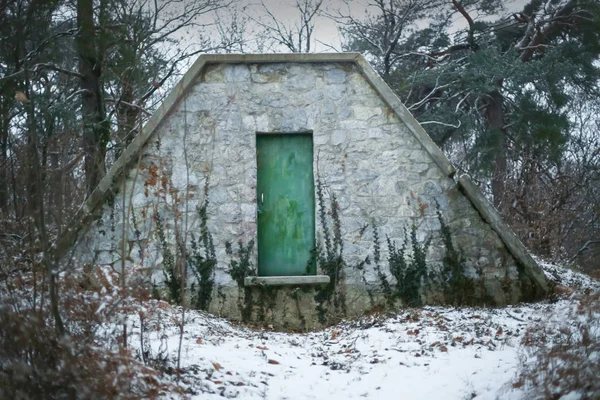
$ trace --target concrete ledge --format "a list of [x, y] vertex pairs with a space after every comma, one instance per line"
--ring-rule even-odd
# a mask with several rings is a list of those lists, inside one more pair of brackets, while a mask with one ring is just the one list
[[486, 198], [469, 176], [465, 174], [458, 178], [458, 185], [466, 196], [480, 213], [483, 218], [499, 236], [502, 240], [506, 247], [516, 260], [521, 263], [525, 270], [525, 273], [531, 277], [535, 283], [543, 293], [548, 293], [550, 290], [544, 274], [527, 249], [516, 236], [502, 218], [498, 212], [494, 207]]
[[330, 277], [326, 275], [311, 275], [307, 276], [276, 276], [262, 277], [254, 276], [245, 278], [244, 283], [245, 286], [273, 286], [296, 285], [315, 285], [328, 284], [330, 281]]

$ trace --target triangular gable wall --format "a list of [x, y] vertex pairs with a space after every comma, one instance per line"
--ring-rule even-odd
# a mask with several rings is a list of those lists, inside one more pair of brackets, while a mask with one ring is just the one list
[[[297, 54], [201, 55], [167, 97], [138, 135], [114, 164], [95, 190], [86, 200], [71, 222], [70, 227], [56, 242], [54, 248], [56, 257], [63, 257], [75, 242], [78, 236], [88, 228], [96, 213], [111, 194], [120, 180], [138, 159], [141, 151], [160, 125], [177, 106], [179, 101], [191, 88], [208, 65], [219, 64], [304, 63], [354, 63], [374, 89], [410, 131], [439, 167], [445, 176], [452, 177], [456, 171], [451, 163], [393, 92], [362, 56], [356, 53], [336, 53], [332, 54]], [[548, 287], [543, 273], [526, 249], [502, 220], [495, 208], [489, 203], [467, 175], [463, 175], [458, 180], [458, 186], [485, 220], [498, 235], [512, 255], [524, 267], [524, 272], [529, 276], [541, 292], [548, 292]]]

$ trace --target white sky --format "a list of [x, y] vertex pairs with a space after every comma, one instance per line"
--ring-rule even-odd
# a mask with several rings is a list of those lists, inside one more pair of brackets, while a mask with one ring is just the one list
[[[328, 44], [339, 50], [342, 39], [336, 23], [329, 19], [321, 16], [316, 19], [314, 34], [314, 39], [311, 45], [315, 52], [328, 52], [333, 50], [329, 47], [318, 42], [320, 41]], [[295, 0], [263, 0], [265, 4], [274, 15], [280, 20], [290, 26], [299, 21], [299, 13], [295, 6]], [[349, 10], [355, 18], [360, 18], [367, 10], [367, 6], [368, 0], [324, 0], [324, 9], [332, 14], [341, 9], [345, 15]], [[265, 13], [260, 4], [260, 0], [240, 0], [241, 7], [246, 6], [247, 13], [255, 17]], [[530, 0], [506, 0], [506, 9], [512, 12], [521, 10]], [[459, 26], [466, 23], [460, 16], [457, 16], [457, 23]], [[269, 19], [264, 19], [265, 23]]]

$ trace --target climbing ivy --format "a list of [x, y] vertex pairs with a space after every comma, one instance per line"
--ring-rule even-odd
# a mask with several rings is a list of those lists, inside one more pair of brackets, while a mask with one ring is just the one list
[[441, 272], [441, 286], [444, 296], [445, 302], [456, 306], [471, 304], [475, 303], [475, 289], [477, 284], [473, 278], [470, 278], [465, 275], [465, 263], [466, 259], [461, 251], [455, 248], [452, 238], [452, 234], [450, 228], [444, 219], [438, 203], [436, 213], [441, 226], [440, 233], [445, 249], [443, 260], [443, 268]]
[[169, 300], [177, 304], [181, 304], [181, 298], [180, 294], [181, 290], [181, 279], [180, 272], [175, 270], [175, 257], [167, 243], [162, 218], [158, 212], [155, 215], [158, 237], [163, 253], [163, 261], [162, 265], [165, 282], [168, 292]]
[[341, 225], [339, 211], [339, 206], [335, 194], [331, 194], [329, 214], [331, 216], [332, 230], [331, 233], [328, 225], [327, 210], [325, 203], [323, 191], [323, 186], [321, 180], [317, 178], [317, 200], [319, 208], [319, 220], [324, 242], [324, 247], [317, 245], [315, 252], [319, 268], [330, 277], [330, 282], [321, 290], [316, 293], [315, 298], [317, 304], [316, 308], [320, 322], [325, 324], [327, 310], [324, 303], [333, 303], [336, 314], [346, 315], [346, 307], [344, 291], [339, 287], [345, 265], [343, 257], [343, 241], [341, 231]]
[[245, 245], [239, 240], [238, 247], [235, 253], [230, 242], [225, 243], [226, 254], [230, 257], [230, 262], [228, 271], [233, 280], [235, 281], [238, 287], [238, 299], [237, 304], [244, 322], [250, 321], [253, 306], [252, 289], [245, 286], [244, 282], [246, 277], [256, 275], [256, 271], [252, 262], [252, 255], [254, 247], [254, 240], [252, 239]]

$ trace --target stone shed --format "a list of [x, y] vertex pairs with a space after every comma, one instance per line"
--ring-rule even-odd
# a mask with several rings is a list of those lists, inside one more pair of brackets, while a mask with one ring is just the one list
[[360, 54], [201, 55], [108, 173], [74, 219], [70, 230], [58, 241], [57, 250], [80, 265], [112, 265], [119, 270], [124, 264], [137, 283], [151, 287], [155, 295], [181, 302], [181, 287], [185, 286], [186, 303], [232, 319], [264, 324], [283, 329], [308, 329], [383, 307], [400, 307], [433, 303], [501, 305], [539, 298], [549, 291], [543, 272], [467, 175], [456, 178], [454, 167], [390, 89]]

